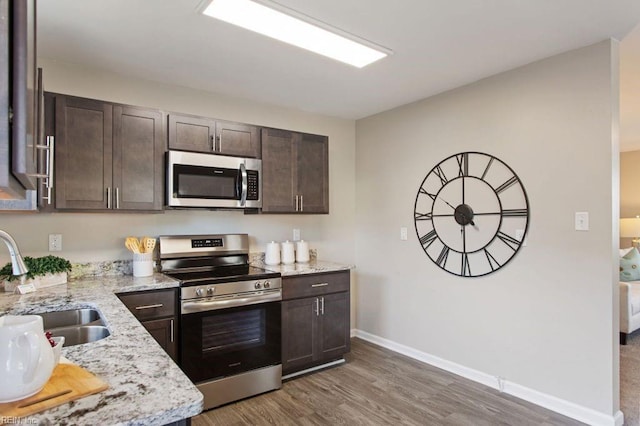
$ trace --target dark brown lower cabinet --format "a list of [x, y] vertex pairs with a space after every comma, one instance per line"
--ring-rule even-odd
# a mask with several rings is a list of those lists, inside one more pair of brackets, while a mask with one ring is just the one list
[[[307, 277], [288, 279], [283, 277], [284, 299], [282, 303], [282, 362], [284, 375], [290, 374], [339, 359], [350, 350], [350, 291], [330, 292], [337, 289], [343, 290], [348, 288], [349, 271], [338, 274], [316, 274]], [[318, 293], [314, 296], [295, 298], [309, 293]], [[295, 287], [295, 289], [287, 291], [286, 286]]]
[[145, 321], [141, 323], [173, 360], [177, 361], [177, 350], [176, 327], [177, 326], [175, 318], [171, 318], [167, 319]]
[[178, 344], [177, 304], [176, 289], [165, 289], [163, 290], [155, 290], [127, 293], [117, 295], [123, 303], [133, 314], [167, 353], [173, 360], [177, 362]]

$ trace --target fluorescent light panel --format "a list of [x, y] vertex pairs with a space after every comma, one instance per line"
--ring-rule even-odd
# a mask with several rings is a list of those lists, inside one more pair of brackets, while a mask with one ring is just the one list
[[203, 12], [204, 14], [264, 35], [352, 65], [361, 68], [388, 55], [388, 53], [365, 45], [290, 15], [250, 0], [213, 0]]

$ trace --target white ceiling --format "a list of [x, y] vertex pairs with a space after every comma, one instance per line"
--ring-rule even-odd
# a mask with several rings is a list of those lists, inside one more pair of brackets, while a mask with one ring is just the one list
[[[39, 0], [38, 5], [38, 56], [94, 67], [128, 75], [349, 119], [358, 119], [427, 97], [554, 54], [595, 43], [610, 37], [621, 39], [640, 21], [640, 2], [636, 0], [411, 0], [391, 1], [369, 0], [279, 0], [280, 4], [393, 50], [393, 55], [361, 70], [261, 36], [200, 14], [206, 2], [198, 0]], [[623, 148], [636, 141], [640, 150], [640, 100], [640, 79], [634, 78], [640, 71], [640, 29], [622, 42], [621, 55], [622, 82], [621, 131]]]

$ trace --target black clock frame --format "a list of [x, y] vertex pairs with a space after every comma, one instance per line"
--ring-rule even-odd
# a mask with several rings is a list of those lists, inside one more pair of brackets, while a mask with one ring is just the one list
[[[439, 267], [450, 274], [467, 278], [486, 276], [501, 269], [513, 259], [520, 249], [528, 232], [530, 215], [529, 201], [527, 193], [519, 177], [511, 167], [503, 161], [493, 155], [476, 151], [466, 151], [451, 155], [437, 163], [426, 175], [420, 185], [414, 204], [414, 224], [418, 240], [427, 257]], [[461, 251], [450, 248], [438, 234], [433, 218], [440, 216], [452, 217], [461, 227], [463, 234], [463, 248], [466, 246], [465, 226], [470, 225], [475, 226], [473, 219], [477, 215], [499, 215], [499, 222], [495, 232], [485, 245], [479, 249], [467, 252], [465, 248]], [[475, 213], [470, 205], [465, 204], [464, 178], [469, 179], [477, 179], [483, 182], [492, 189], [496, 196], [499, 206], [499, 213]], [[445, 203], [454, 209], [454, 214], [433, 215], [433, 211], [436, 200], [444, 188], [457, 179], [462, 179], [462, 202], [455, 207], [442, 198]], [[521, 190], [525, 207], [521, 209], [515, 209], [503, 210], [499, 193], [517, 184]], [[504, 218], [512, 216], [525, 217], [526, 221], [522, 237], [520, 241], [501, 231]], [[511, 177], [496, 188], [485, 180], [487, 173], [494, 161], [497, 161], [511, 173]], [[491, 269], [484, 273], [472, 275], [467, 255], [485, 250], [488, 263]], [[501, 239], [514, 252], [501, 264], [486, 250], [497, 238]], [[469, 155], [476, 155], [488, 157], [488, 162], [481, 177], [469, 175]], [[461, 254], [460, 272], [445, 267], [449, 251], [453, 251]], [[458, 175], [449, 180], [445, 174], [441, 166], [455, 157], [458, 164]], [[435, 195], [423, 189], [428, 178], [433, 175], [437, 176], [442, 184]], [[428, 196], [432, 199], [431, 211], [427, 213], [417, 212], [420, 196]], [[418, 222], [424, 220], [432, 220], [433, 230], [421, 236], [418, 227]], [[435, 259], [427, 250], [437, 238], [442, 243], [443, 249]]]

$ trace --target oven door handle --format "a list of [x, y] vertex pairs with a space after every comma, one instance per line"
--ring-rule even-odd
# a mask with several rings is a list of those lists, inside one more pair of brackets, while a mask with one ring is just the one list
[[239, 167], [239, 172], [241, 176], [241, 189], [240, 206], [245, 206], [247, 198], [248, 186], [248, 178], [245, 164], [241, 163]]
[[256, 296], [241, 297], [221, 298], [214, 298], [196, 301], [183, 301], [181, 304], [181, 314], [187, 314], [208, 311], [223, 309], [234, 307], [258, 304], [282, 300], [281, 290], [274, 290], [276, 291], [263, 292], [263, 294]]

